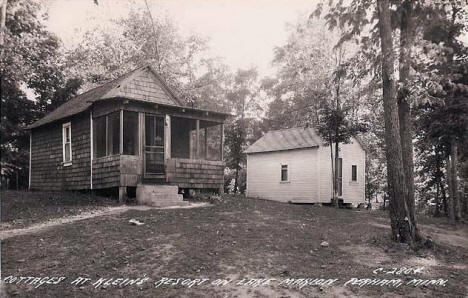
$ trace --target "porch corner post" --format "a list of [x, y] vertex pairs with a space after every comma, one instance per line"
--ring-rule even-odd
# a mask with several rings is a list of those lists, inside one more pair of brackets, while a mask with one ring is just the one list
[[127, 197], [127, 193], [126, 188], [125, 186], [119, 186], [119, 194], [118, 198], [119, 204], [123, 204], [124, 203], [124, 199]]
[[141, 177], [143, 177], [145, 172], [145, 153], [144, 149], [145, 143], [145, 137], [144, 133], [145, 125], [145, 121], [144, 117], [145, 117], [144, 113], [140, 112], [139, 113], [139, 146], [138, 151], [139, 149], [139, 154], [141, 157], [142, 166], [141, 167]]
[[196, 121], [196, 155], [195, 159], [199, 159], [200, 155], [200, 121], [198, 118]]
[[123, 109], [120, 109], [120, 135], [119, 150], [121, 156], [123, 153]]
[[171, 158], [171, 119], [170, 115], [167, 115], [166, 113], [165, 118], [164, 134], [165, 138], [165, 158], [166, 160]]
[[[221, 149], [221, 161], [223, 164], [224, 165], [224, 129], [224, 123], [222, 123], [221, 126]], [[220, 196], [224, 194], [224, 167], [223, 165], [223, 170], [222, 179], [223, 183], [220, 187], [219, 194]]]
[[224, 124], [225, 123], [221, 124], [221, 146], [220, 144], [221, 148], [221, 161], [224, 161], [224, 140], [225, 142], [224, 137]]
[[94, 148], [93, 141], [94, 136], [93, 133], [93, 119], [92, 110], [90, 110], [90, 189], [93, 190], [93, 157], [94, 159], [93, 152], [93, 146]]

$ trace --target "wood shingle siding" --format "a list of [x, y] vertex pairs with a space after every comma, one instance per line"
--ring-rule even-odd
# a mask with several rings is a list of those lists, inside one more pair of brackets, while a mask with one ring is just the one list
[[163, 87], [154, 79], [154, 75], [150, 73], [150, 70], [146, 70], [140, 73], [123, 87], [117, 95], [122, 97], [129, 98], [133, 98], [146, 101], [164, 104], [174, 105], [174, 102], [163, 89]]
[[[32, 130], [31, 147], [31, 189], [54, 190], [74, 190], [90, 188], [90, 126], [88, 113], [84, 113], [74, 117], [70, 120], [61, 121]], [[69, 166], [63, 166], [62, 124], [71, 121], [72, 164]]]
[[[229, 114], [184, 106], [174, 93], [154, 69], [149, 64], [79, 95], [69, 100], [47, 115], [27, 128], [31, 130], [30, 147], [30, 189], [60, 190], [97, 189], [119, 187], [119, 199], [125, 194], [125, 186], [133, 187], [141, 183], [169, 183], [186, 188], [222, 188], [224, 165], [221, 161], [217, 162], [201, 160], [170, 159], [173, 139], [186, 137], [188, 141], [189, 135], [175, 134], [171, 136], [170, 122], [171, 116], [188, 119], [197, 123], [201, 121], [222, 124]], [[165, 162], [161, 161], [159, 166], [167, 168], [167, 176], [162, 172], [155, 177], [154, 173], [144, 172], [146, 168], [144, 164], [146, 153], [151, 147], [145, 144], [146, 124], [144, 120], [147, 115], [164, 117], [166, 121], [164, 127], [164, 154]], [[115, 112], [120, 113], [120, 123], [101, 117]], [[124, 115], [129, 115], [127, 111], [138, 112], [138, 121], [133, 117], [126, 121]], [[91, 143], [99, 150], [99, 159], [96, 155], [91, 159]], [[67, 136], [65, 146], [67, 163], [64, 162], [63, 130]], [[116, 142], [111, 142], [113, 150], [109, 150], [108, 141], [120, 139], [119, 148]], [[92, 134], [96, 134], [96, 139], [91, 140]], [[91, 133], [91, 121], [95, 129]], [[127, 150], [126, 144], [131, 146], [131, 150]], [[70, 121], [70, 128], [64, 125]], [[132, 155], [116, 154], [125, 152]], [[125, 123], [132, 126], [126, 128]], [[147, 129], [151, 131], [151, 124]], [[69, 153], [71, 147], [71, 161]], [[120, 131], [113, 129], [119, 127]]]
[[120, 185], [120, 155], [112, 155], [93, 159], [93, 188], [98, 189], [102, 188], [117, 187]]
[[224, 163], [220, 161], [194, 160], [186, 159], [173, 158], [168, 160], [167, 159], [166, 173], [168, 182], [172, 184], [176, 184], [180, 187], [185, 188], [205, 188], [218, 189], [223, 185], [224, 181], [223, 177]]

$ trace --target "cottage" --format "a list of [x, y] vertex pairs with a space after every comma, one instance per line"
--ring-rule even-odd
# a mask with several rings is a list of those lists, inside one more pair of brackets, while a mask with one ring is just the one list
[[[293, 128], [274, 131], [270, 131], [254, 143], [246, 150], [247, 156], [247, 195], [249, 196], [285, 202], [312, 203], [330, 203], [333, 195], [332, 172], [330, 146], [325, 146], [323, 141], [317, 134], [313, 128]], [[340, 157], [338, 161], [338, 197], [346, 204], [356, 205], [365, 201], [365, 151], [363, 145], [358, 139], [353, 137], [350, 144], [341, 144], [340, 149]]]
[[181, 198], [176, 192], [181, 189], [206, 189], [214, 191], [223, 190], [223, 124], [228, 114], [184, 106], [151, 66], [143, 66], [101, 86], [88, 91], [73, 98], [30, 126], [30, 178], [29, 185], [31, 189], [54, 190], [76, 190], [118, 188], [121, 201], [131, 187], [137, 193], [157, 193], [162, 198], [173, 201]]

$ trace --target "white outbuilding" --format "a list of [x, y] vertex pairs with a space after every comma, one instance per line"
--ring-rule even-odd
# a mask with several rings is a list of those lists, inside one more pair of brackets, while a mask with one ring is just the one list
[[[247, 157], [247, 196], [284, 202], [307, 203], [330, 203], [333, 196], [332, 169], [330, 146], [327, 146], [325, 141], [321, 139], [313, 128], [292, 128], [273, 131], [267, 133], [245, 150]], [[365, 202], [365, 165], [366, 153], [362, 143], [357, 137], [352, 137], [350, 144], [340, 144], [338, 167], [338, 198], [345, 204], [357, 205]]]

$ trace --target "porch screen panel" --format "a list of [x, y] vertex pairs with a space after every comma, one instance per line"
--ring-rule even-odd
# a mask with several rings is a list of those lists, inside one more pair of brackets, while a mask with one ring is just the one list
[[101, 116], [103, 117], [94, 118], [93, 121], [93, 134], [94, 156], [97, 158], [102, 157], [106, 155], [106, 116]]
[[112, 155], [119, 154], [120, 152], [120, 111], [116, 112], [113, 112], [108, 115], [107, 139], [107, 155]]
[[195, 148], [195, 143], [192, 143], [191, 138], [193, 138], [193, 142], [195, 141], [196, 131], [194, 130], [196, 126], [196, 121], [192, 119], [188, 119], [177, 117], [171, 117], [171, 156], [174, 158], [191, 158]]
[[138, 155], [138, 112], [124, 111], [123, 114], [123, 154], [130, 155]]
[[198, 158], [197, 153], [197, 133], [196, 129], [190, 131], [190, 159], [196, 159]]
[[216, 161], [221, 160], [221, 153], [222, 147], [221, 149], [222, 137], [222, 126], [219, 124], [215, 125], [209, 126], [206, 129], [207, 140], [206, 141], [206, 148], [207, 152], [206, 156], [208, 160], [212, 160]]
[[200, 128], [199, 133], [199, 154], [197, 158], [200, 159], [206, 159], [206, 128]]

